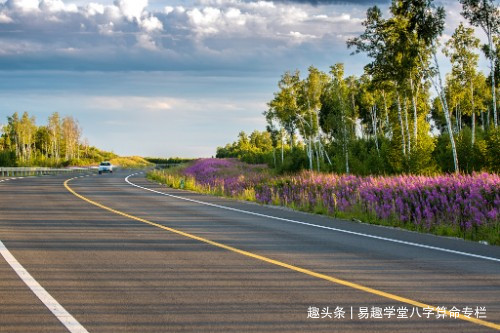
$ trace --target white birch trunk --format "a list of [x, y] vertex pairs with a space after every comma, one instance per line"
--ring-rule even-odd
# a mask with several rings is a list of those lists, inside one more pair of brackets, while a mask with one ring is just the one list
[[419, 88], [418, 89], [418, 83], [417, 85], [414, 93], [414, 87], [413, 80], [410, 76], [410, 82], [412, 97], [413, 112], [414, 124], [414, 145], [415, 147], [417, 143], [418, 129], [418, 123], [417, 104], [417, 100]]
[[398, 115], [398, 119], [400, 124], [402, 141], [402, 150], [403, 156], [406, 156], [406, 145], [404, 131], [404, 127], [402, 117], [401, 105], [399, 93], [397, 90], [397, 101]]
[[470, 83], [471, 93], [471, 99], [472, 115], [472, 119], [471, 132], [472, 130], [471, 136], [471, 140], [472, 146], [474, 145], [475, 141], [475, 112], [474, 107], [475, 109], [474, 100], [474, 90], [473, 81], [472, 79]]
[[385, 92], [386, 91], [382, 90], [383, 101], [384, 105], [385, 119], [385, 124], [386, 128], [385, 129], [386, 137], [390, 137], [390, 134], [392, 130], [391, 127], [388, 114], [388, 110], [386, 100]]
[[490, 30], [488, 34], [487, 32], [488, 37], [488, 41], [490, 54], [489, 58], [490, 62], [492, 83], [491, 88], [492, 86], [492, 104], [494, 127], [497, 128], [497, 123], [498, 125], [497, 118], [496, 95], [496, 91], [495, 86], [496, 88], [495, 79], [495, 71], [496, 57], [496, 53], [494, 49], [493, 48], [492, 37], [492, 33]]
[[405, 96], [404, 101], [404, 109], [405, 125], [408, 141], [408, 150], [407, 148], [408, 154], [411, 154], [411, 137], [409, 127], [408, 115], [407, 108], [407, 100]]
[[380, 152], [379, 147], [377, 129], [377, 124], [378, 120], [377, 115], [376, 105], [373, 105], [371, 109], [372, 127], [373, 127], [375, 143], [377, 151], [377, 153], [380, 157]]
[[457, 153], [456, 148], [451, 122], [449, 111], [445, 96], [441, 78], [439, 64], [437, 58], [436, 52], [433, 50], [433, 56], [435, 64], [437, 71], [438, 80], [438, 84], [432, 80], [432, 82], [437, 94], [440, 98], [446, 121], [448, 134], [449, 134], [452, 151], [454, 165], [456, 174], [459, 170]]
[[280, 130], [281, 136], [281, 165], [283, 165], [284, 161], [284, 144], [283, 129]]

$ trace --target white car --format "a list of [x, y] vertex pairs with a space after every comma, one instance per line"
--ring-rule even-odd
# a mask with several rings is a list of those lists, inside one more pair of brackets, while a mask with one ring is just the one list
[[100, 174], [108, 172], [111, 173], [113, 172], [113, 167], [111, 163], [109, 162], [101, 162], [98, 168], [98, 173]]

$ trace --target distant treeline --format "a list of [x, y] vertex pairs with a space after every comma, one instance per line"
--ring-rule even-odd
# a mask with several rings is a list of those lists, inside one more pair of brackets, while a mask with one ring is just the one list
[[25, 112], [20, 116], [17, 112], [7, 118], [7, 124], [0, 127], [0, 166], [40, 166], [57, 167], [73, 165], [88, 165], [97, 163], [103, 160], [110, 160], [119, 156], [113, 153], [104, 151], [89, 145], [87, 140], [82, 138], [82, 130], [77, 120], [70, 116], [61, 117], [57, 112], [50, 115], [45, 125], [38, 126], [34, 117]]
[[149, 162], [156, 164], [176, 164], [185, 163], [193, 160], [194, 159], [176, 157], [166, 158], [150, 157], [146, 157], [145, 160], [147, 160]]

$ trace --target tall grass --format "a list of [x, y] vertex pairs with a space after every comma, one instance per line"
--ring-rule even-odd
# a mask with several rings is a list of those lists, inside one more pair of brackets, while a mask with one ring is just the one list
[[485, 240], [492, 244], [500, 245], [500, 177], [495, 174], [416, 176], [415, 175], [366, 177], [308, 172], [291, 175], [275, 176], [266, 166], [245, 164], [235, 159], [202, 159], [191, 163], [162, 171], [154, 171], [149, 174], [149, 178], [175, 188], [182, 188], [208, 194], [223, 196], [262, 203], [284, 206], [304, 211], [344, 218], [355, 218], [371, 223], [400, 227], [423, 232], [460, 237], [473, 240]]

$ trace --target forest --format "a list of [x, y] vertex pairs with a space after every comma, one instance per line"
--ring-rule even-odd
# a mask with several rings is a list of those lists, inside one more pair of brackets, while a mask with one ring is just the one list
[[25, 111], [21, 116], [17, 112], [7, 118], [7, 123], [1, 128], [0, 145], [0, 166], [43, 166], [50, 167], [90, 165], [105, 160], [109, 160], [118, 157], [113, 153], [102, 151], [88, 144], [87, 140], [82, 139], [82, 130], [77, 120], [70, 116], [61, 117], [59, 113], [55, 112], [49, 116], [46, 125], [37, 126], [35, 118]]
[[[235, 142], [217, 148], [217, 158], [236, 157], [248, 163], [265, 163], [281, 172], [290, 172], [304, 169], [361, 175], [378, 174], [403, 174], [470, 173], [484, 171], [497, 173], [500, 168], [500, 141], [498, 125], [497, 98], [500, 67], [497, 60], [500, 52], [500, 10], [492, 0], [461, 0], [463, 20], [448, 39], [440, 45], [445, 23], [444, 7], [435, 6], [431, 0], [394, 0], [390, 8], [390, 16], [385, 19], [377, 5], [368, 9], [363, 24], [365, 32], [346, 41], [353, 54], [364, 53], [371, 59], [360, 77], [345, 75], [343, 63], [333, 64], [327, 73], [311, 65], [305, 75], [297, 71], [286, 71], [279, 80], [278, 88], [263, 115], [268, 123], [264, 132], [256, 131], [248, 135], [242, 131]], [[438, 56], [440, 50], [451, 62], [451, 71], [445, 75], [441, 71]], [[489, 71], [485, 74], [478, 67], [481, 52], [488, 61]], [[484, 34], [487, 43], [483, 46], [476, 36], [476, 30]]]

